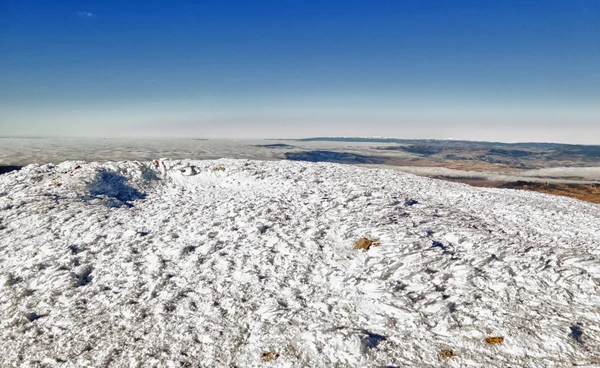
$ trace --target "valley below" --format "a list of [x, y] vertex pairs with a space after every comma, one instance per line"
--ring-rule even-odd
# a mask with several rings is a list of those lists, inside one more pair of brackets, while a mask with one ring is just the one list
[[526, 190], [571, 197], [594, 203], [600, 203], [597, 187], [600, 183], [600, 146], [578, 145], [550, 143], [512, 143], [441, 140], [417, 140], [386, 138], [357, 138], [320, 137], [292, 140], [214, 140], [192, 139], [148, 140], [44, 138], [33, 139], [23, 138], [1, 138], [3, 155], [0, 159], [0, 174], [18, 169], [32, 163], [57, 163], [67, 160], [103, 161], [152, 160], [159, 158], [183, 159], [187, 158], [200, 160], [226, 158], [254, 159], [271, 161], [278, 160], [343, 163], [373, 168], [388, 168], [418, 175], [485, 187]]

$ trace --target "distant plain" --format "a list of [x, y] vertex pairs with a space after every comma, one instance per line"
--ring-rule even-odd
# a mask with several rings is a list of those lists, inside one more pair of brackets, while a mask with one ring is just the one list
[[294, 160], [320, 162], [333, 162], [371, 167], [388, 168], [425, 176], [460, 182], [477, 186], [532, 190], [546, 193], [562, 195], [600, 204], [600, 146], [573, 145], [548, 143], [515, 143], [479, 142], [444, 140], [412, 140], [381, 138], [312, 138], [293, 140], [214, 140], [192, 139], [101, 139], [58, 138], [0, 138], [0, 173], [34, 163], [41, 164], [52, 163], [57, 164], [64, 161], [123, 161], [127, 160], [144, 161], [163, 158], [178, 159], [206, 159], [231, 158], [265, 160]]

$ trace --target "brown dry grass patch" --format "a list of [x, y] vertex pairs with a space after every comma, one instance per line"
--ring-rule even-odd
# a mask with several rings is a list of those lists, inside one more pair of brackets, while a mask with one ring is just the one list
[[380, 246], [380, 242], [378, 242], [374, 240], [362, 237], [357, 241], [356, 241], [354, 245], [354, 249], [360, 249], [369, 250], [371, 246]]
[[517, 181], [508, 183], [504, 182], [496, 182], [484, 180], [454, 179], [450, 179], [439, 177], [439, 179], [450, 181], [463, 183], [478, 187], [487, 187], [507, 189], [516, 189], [532, 191], [573, 198], [592, 203], [600, 204], [600, 184], [566, 184], [544, 183]]
[[225, 167], [217, 167], [212, 170], [214, 171], [225, 171]]
[[278, 359], [280, 355], [279, 353], [271, 352], [264, 352], [262, 355], [262, 360], [266, 362], [268, 362], [273, 361]]
[[502, 344], [504, 341], [504, 337], [502, 336], [497, 336], [495, 337], [486, 337], [485, 340], [486, 343], [491, 345]]
[[455, 355], [451, 349], [443, 349], [440, 354], [440, 357], [444, 359], [450, 358], [454, 356], [456, 356]]
[[532, 183], [528, 183], [515, 187], [518, 189], [522, 189], [535, 191], [550, 194], [569, 197], [593, 203], [600, 204], [600, 185], [592, 184], [554, 184]]

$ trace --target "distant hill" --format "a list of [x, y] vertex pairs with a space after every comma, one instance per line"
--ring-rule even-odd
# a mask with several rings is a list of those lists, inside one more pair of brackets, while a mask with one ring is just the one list
[[294, 141], [305, 142], [358, 142], [389, 143], [418, 144], [426, 144], [440, 146], [459, 146], [490, 147], [488, 146], [498, 147], [502, 146], [509, 147], [525, 147], [541, 149], [558, 149], [556, 148], [567, 149], [582, 150], [586, 151], [590, 150], [594, 152], [600, 152], [600, 145], [587, 145], [569, 144], [545, 142], [521, 142], [513, 143], [501, 142], [481, 141], [430, 139], [410, 139], [390, 138], [334, 137], [313, 137], [309, 138], [294, 139]]
[[[581, 166], [600, 165], [600, 145], [580, 145], [556, 143], [540, 143], [534, 142], [512, 143], [454, 140], [414, 139], [342, 137], [316, 137], [295, 140], [299, 142], [339, 142], [362, 143], [379, 143], [396, 144], [375, 148], [382, 151], [381, 159], [386, 160], [389, 165], [391, 158], [382, 152], [404, 152], [414, 156], [415, 160], [423, 159], [440, 161], [478, 161], [521, 169], [531, 169], [550, 166]], [[338, 162], [334, 159], [330, 162]]]

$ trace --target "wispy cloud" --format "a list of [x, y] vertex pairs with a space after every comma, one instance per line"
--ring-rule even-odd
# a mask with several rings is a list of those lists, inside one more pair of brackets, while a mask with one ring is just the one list
[[77, 12], [77, 14], [79, 17], [86, 18], [91, 18], [96, 16], [93, 13], [85, 11], [81, 11]]

